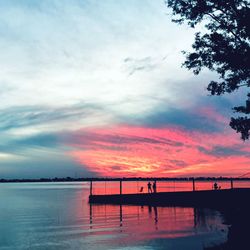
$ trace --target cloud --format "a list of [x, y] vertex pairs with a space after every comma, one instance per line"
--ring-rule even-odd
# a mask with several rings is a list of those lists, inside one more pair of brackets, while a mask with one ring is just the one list
[[91, 121], [91, 118], [101, 115], [101, 113], [104, 113], [103, 108], [95, 104], [76, 104], [78, 105], [64, 106], [60, 107], [46, 106], [23, 106], [13, 107], [7, 108], [0, 110], [0, 130], [3, 131], [27, 127], [44, 126], [48, 126], [52, 125], [56, 123], [61, 123], [61, 130], [65, 129], [62, 125], [65, 122], [70, 122], [74, 128], [74, 123], [79, 122], [86, 120]]
[[66, 147], [63, 141], [63, 136], [62, 132], [48, 134], [41, 133], [30, 136], [9, 137], [7, 141], [0, 141], [0, 160], [1, 178], [39, 178], [64, 177], [68, 176], [73, 177], [84, 177], [95, 176], [98, 174], [82, 165], [78, 163], [68, 156]]
[[124, 62], [126, 70], [130, 76], [139, 71], [150, 71], [155, 69], [161, 65], [166, 58], [166, 56], [163, 56], [159, 58], [154, 58], [150, 56], [146, 56], [148, 57], [138, 58], [136, 58], [128, 57], [124, 59]]
[[95, 176], [97, 174], [74, 161], [62, 153], [58, 153], [48, 151], [44, 152], [38, 151], [40, 152], [31, 152], [25, 157], [13, 160], [13, 158], [0, 161], [1, 178], [43, 178], [66, 177], [68, 176], [73, 177], [86, 177]]
[[193, 107], [184, 107], [180, 108], [167, 105], [165, 106], [160, 106], [149, 112], [143, 117], [139, 117], [135, 122], [145, 125], [145, 126], [159, 128], [167, 126], [178, 126], [188, 131], [199, 131], [203, 132], [216, 133], [224, 131], [228, 127], [229, 119], [228, 114], [224, 114], [222, 110], [214, 106], [210, 103], [209, 105], [202, 103], [197, 102]]
[[90, 147], [93, 145], [97, 145], [95, 144], [102, 141], [102, 145], [105, 149], [110, 144], [112, 144], [115, 149], [115, 145], [119, 150], [123, 150], [124, 145], [131, 145], [140, 143], [145, 144], [150, 144], [148, 145], [157, 144], [168, 145], [173, 147], [177, 147], [182, 145], [182, 143], [180, 142], [176, 142], [176, 141], [165, 138], [157, 137], [151, 137], [133, 134], [134, 135], [121, 133], [115, 134], [109, 133], [109, 130], [105, 131], [104, 129], [103, 133], [100, 129], [97, 133], [95, 131], [81, 130], [81, 131], [70, 133], [66, 136], [64, 136], [64, 138], [68, 143], [72, 143], [75, 147], [79, 146], [80, 147], [86, 145], [88, 146], [86, 147]]
[[13, 137], [10, 136], [7, 141], [0, 143], [0, 152], [4, 152], [19, 155], [27, 155], [29, 151], [31, 151], [35, 149], [38, 150], [38, 149], [43, 150], [49, 150], [51, 151], [58, 150], [58, 147], [60, 147], [60, 134], [58, 133], [53, 133], [47, 134], [42, 133], [31, 136]]
[[210, 132], [217, 132], [222, 131], [222, 127], [218, 123], [216, 124], [210, 117], [206, 117], [196, 114], [195, 111], [177, 109], [173, 108], [171, 108], [171, 109], [153, 114], [150, 115], [144, 119], [143, 118], [143, 123], [151, 127], [163, 127], [167, 125], [173, 125], [180, 126], [188, 130]]
[[[246, 145], [239, 141], [236, 136], [227, 137], [222, 133], [213, 133], [213, 135], [206, 131], [192, 131], [185, 130], [179, 127], [173, 127], [169, 126], [153, 128], [127, 125], [115, 125], [110, 128], [83, 129], [76, 132], [65, 138], [65, 143], [71, 148], [69, 155], [79, 163], [93, 170], [101, 175], [122, 176], [173, 176], [180, 175], [184, 176], [201, 175], [229, 175], [230, 173], [235, 176], [238, 172], [242, 172], [248, 169], [247, 164], [249, 164], [249, 152]], [[239, 164], [235, 165], [238, 160]], [[236, 146], [232, 147], [233, 143]]]
[[187, 165], [187, 163], [185, 161], [181, 160], [170, 160], [171, 164], [172, 162], [174, 166], [179, 167], [186, 167]]
[[[187, 31], [176, 27], [168, 19], [165, 14], [165, 4], [160, 1], [147, 1], [142, 5], [136, 1], [91, 2], [73, 1], [69, 2], [56, 0], [31, 3], [27, 1], [23, 2], [14, 1], [10, 4], [1, 3], [1, 14], [0, 21], [3, 25], [0, 29], [0, 44], [2, 51], [0, 60], [1, 76], [2, 80], [0, 86], [8, 84], [14, 90], [2, 99], [2, 107], [34, 105], [42, 106], [46, 105], [53, 106], [55, 103], [60, 106], [67, 104], [71, 105], [82, 101], [103, 104], [120, 101], [130, 97], [157, 93], [154, 87], [172, 74], [173, 78], [186, 76], [186, 71], [176, 66], [173, 71], [173, 60], [181, 60], [181, 53], [177, 53], [176, 46], [179, 42], [179, 32], [187, 38], [184, 44], [185, 48], [193, 36]], [[143, 74], [136, 74], [128, 79], [127, 74], [136, 71], [143, 71]], [[169, 61], [164, 59], [166, 54], [170, 56]], [[123, 113], [123, 107], [119, 107], [119, 111]], [[137, 106], [136, 101], [132, 107]], [[160, 65], [163, 60], [165, 65]]]
[[222, 158], [234, 156], [241, 156], [250, 157], [250, 151], [246, 151], [245, 147], [241, 145], [233, 145], [231, 146], [226, 146], [228, 147], [222, 146], [215, 146], [210, 149], [202, 148], [204, 147], [199, 147], [199, 150], [204, 153], [218, 157], [222, 157]]

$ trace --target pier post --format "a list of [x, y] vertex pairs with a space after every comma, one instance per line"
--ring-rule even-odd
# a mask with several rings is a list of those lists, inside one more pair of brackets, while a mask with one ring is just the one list
[[122, 205], [120, 203], [120, 227], [122, 227], [123, 219], [122, 209]]
[[120, 195], [122, 195], [122, 181], [120, 179]]
[[193, 187], [193, 191], [195, 191], [195, 178], [192, 178]]
[[90, 229], [92, 229], [92, 221], [93, 223], [92, 218], [92, 204], [90, 204], [89, 209], [90, 207], [90, 211], [88, 212], [90, 212], [89, 217], [90, 215]]
[[90, 195], [92, 195], [92, 181], [90, 181]]
[[233, 179], [231, 179], [231, 189], [233, 189]]

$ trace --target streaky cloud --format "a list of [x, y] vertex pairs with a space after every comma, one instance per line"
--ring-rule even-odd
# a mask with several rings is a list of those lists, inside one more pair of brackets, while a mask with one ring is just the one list
[[250, 150], [247, 150], [244, 145], [237, 145], [219, 146], [217, 145], [209, 149], [203, 147], [199, 147], [199, 150], [204, 153], [218, 157], [224, 158], [226, 157], [237, 156], [241, 156], [250, 157]]
[[93, 114], [95, 115], [97, 112], [102, 110], [102, 107], [95, 104], [76, 104], [76, 105], [56, 107], [50, 106], [26, 106], [12, 107], [0, 110], [0, 131], [5, 131], [11, 129], [15, 129], [25, 127], [30, 127], [43, 124], [44, 125], [59, 121], [63, 122], [64, 121], [78, 121], [83, 118], [89, 118]]
[[[153, 175], [176, 176], [180, 175], [184, 176], [201, 175], [220, 175], [224, 174], [229, 175], [230, 170], [235, 177], [239, 166], [241, 171], [246, 170], [249, 163], [249, 150], [247, 146], [238, 141], [236, 136], [231, 136], [225, 139], [221, 132], [215, 132], [211, 133], [207, 131], [194, 131], [175, 126], [156, 127], [140, 126], [120, 124], [115, 126], [84, 129], [74, 132], [65, 137], [65, 143], [70, 147], [69, 154], [75, 161], [104, 176], [108, 174], [114, 176], [141, 176]], [[238, 165], [234, 164], [238, 161]]]

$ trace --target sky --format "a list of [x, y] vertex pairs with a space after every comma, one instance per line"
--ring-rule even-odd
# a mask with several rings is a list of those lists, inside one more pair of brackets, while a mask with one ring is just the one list
[[163, 0], [109, 0], [103, 1], [67, 0], [12, 0], [8, 1], [0, 0], [0, 142], [0, 178], [82, 177], [101, 176], [108, 177], [149, 176], [174, 177], [197, 176], [221, 176], [236, 177], [250, 171], [250, 152], [249, 141], [243, 142], [240, 138], [229, 126], [233, 106], [244, 104], [241, 91], [233, 94], [218, 97], [210, 96], [206, 89], [208, 82], [218, 77], [214, 73], [205, 70], [197, 77], [181, 66], [184, 60], [183, 50], [190, 50], [196, 30], [183, 25], [178, 25], [171, 22], [171, 10], [166, 7]]

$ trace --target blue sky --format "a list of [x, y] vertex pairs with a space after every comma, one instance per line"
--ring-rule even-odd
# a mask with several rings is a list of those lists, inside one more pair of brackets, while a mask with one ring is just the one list
[[[241, 94], [222, 97], [209, 97], [205, 87], [211, 78], [216, 77], [213, 73], [205, 71], [198, 77], [180, 66], [184, 59], [181, 51], [190, 49], [195, 31], [184, 25], [180, 26], [171, 22], [171, 12], [161, 0], [91, 1], [73, 0], [16, 1], [0, 1], [0, 46], [1, 50], [0, 61], [0, 177], [7, 178], [69, 176], [89, 176], [103, 174], [95, 166], [99, 163], [90, 161], [85, 153], [95, 149], [91, 148], [93, 141], [88, 140], [76, 145], [72, 141], [76, 134], [86, 134], [89, 129], [98, 131], [116, 127], [116, 136], [122, 136], [119, 126], [161, 129], [177, 128], [186, 130], [188, 134], [193, 132], [217, 134], [233, 137], [238, 151], [235, 157], [242, 151], [242, 157], [246, 157], [247, 143], [243, 144], [228, 127], [231, 112], [230, 108], [236, 103], [241, 105]], [[248, 161], [244, 158], [242, 168], [231, 170], [236, 173], [246, 171]], [[232, 145], [226, 143], [223, 147], [233, 154]], [[163, 158], [160, 162], [167, 165], [174, 159]], [[192, 163], [187, 161], [185, 165], [190, 168], [198, 163], [198, 159]], [[203, 165], [191, 173], [202, 174]], [[83, 157], [75, 157], [75, 152], [84, 151]], [[128, 174], [127, 168], [115, 174]], [[181, 172], [183, 166], [171, 166]], [[103, 165], [109, 172], [110, 166]], [[125, 167], [122, 163], [119, 170]], [[219, 146], [214, 142], [213, 147]]]

